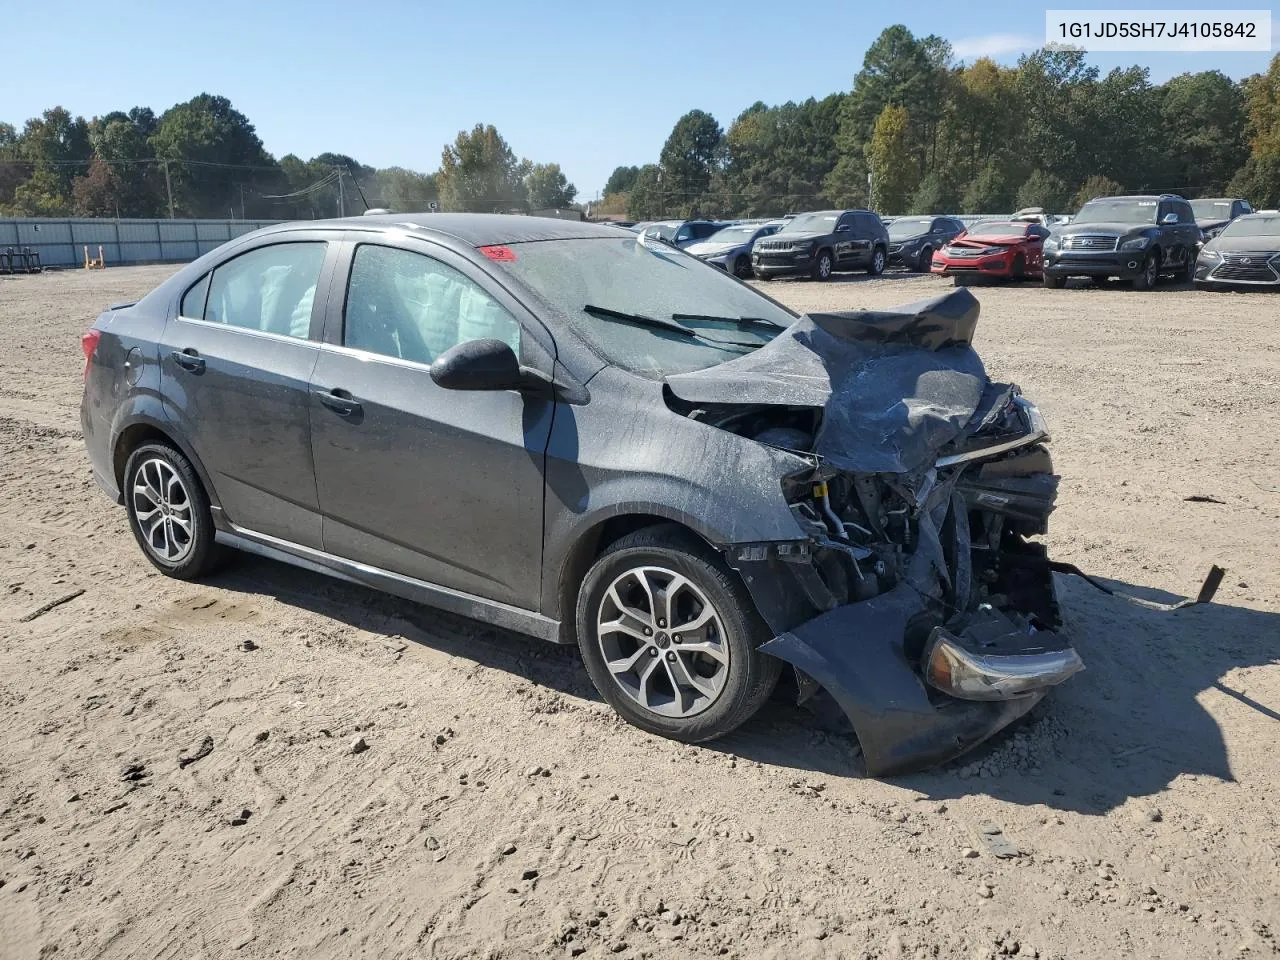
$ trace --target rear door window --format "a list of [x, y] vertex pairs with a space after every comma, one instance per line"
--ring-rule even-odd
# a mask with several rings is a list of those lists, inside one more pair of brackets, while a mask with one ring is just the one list
[[387, 357], [429, 365], [441, 354], [457, 344], [473, 339], [494, 338], [505, 342], [520, 356], [520, 331], [517, 321], [479, 286], [457, 270], [433, 258], [412, 251], [363, 243], [356, 250], [348, 285], [343, 332], [343, 345]]
[[[303, 339], [309, 337], [313, 304], [327, 245], [322, 242], [294, 242], [277, 244], [254, 249], [220, 265], [212, 272], [202, 316], [192, 318], [244, 329]], [[197, 307], [194, 297], [199, 284], [183, 299], [183, 316]]]
[[182, 299], [180, 307], [180, 315], [192, 319], [203, 319], [211, 275], [206, 273], [198, 282], [189, 289]]

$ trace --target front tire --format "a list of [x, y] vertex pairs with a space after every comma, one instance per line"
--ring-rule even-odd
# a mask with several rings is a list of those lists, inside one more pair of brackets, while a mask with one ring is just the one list
[[195, 580], [210, 572], [221, 558], [222, 550], [215, 542], [215, 533], [208, 498], [190, 462], [181, 452], [166, 444], [153, 442], [140, 445], [128, 458], [124, 473], [123, 491], [130, 527], [146, 558], [162, 573], [180, 580]]
[[590, 568], [580, 590], [576, 610], [578, 643], [587, 671], [600, 694], [624, 719], [647, 732], [685, 742], [701, 742], [728, 734], [752, 716], [770, 695], [780, 674], [781, 662], [756, 649], [771, 637], [739, 578], [703, 543], [679, 527], [663, 525], [642, 529], [612, 544]]
[[1051, 289], [1062, 289], [1065, 287], [1066, 279], [1065, 277], [1051, 275], [1047, 273], [1043, 273], [1043, 287]]
[[734, 261], [733, 271], [734, 275], [740, 279], [751, 279], [753, 272], [749, 259], [745, 256], [740, 256]]
[[930, 272], [932, 261], [932, 247], [925, 246], [921, 251], [918, 257], [916, 265], [916, 271], [921, 273]]
[[834, 263], [831, 252], [827, 250], [822, 250], [815, 261], [812, 272], [813, 279], [823, 282], [827, 281], [831, 278], [834, 267]]
[[1012, 265], [1012, 271], [1011, 269], [1012, 279], [1016, 282], [1020, 282], [1025, 279], [1026, 266], [1025, 257], [1020, 253], [1015, 255]]
[[1159, 271], [1159, 259], [1155, 251], [1150, 251], [1144, 260], [1141, 273], [1132, 279], [1131, 286], [1136, 291], [1149, 291], [1155, 287]]

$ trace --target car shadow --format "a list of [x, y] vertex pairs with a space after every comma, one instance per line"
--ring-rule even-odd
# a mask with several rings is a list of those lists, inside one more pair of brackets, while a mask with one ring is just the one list
[[[892, 779], [935, 800], [982, 793], [1013, 802], [1102, 815], [1132, 798], [1159, 793], [1180, 775], [1208, 776], [1231, 783], [1235, 780], [1221, 727], [1200, 701], [1207, 690], [1222, 694], [1270, 721], [1280, 721], [1276, 706], [1259, 703], [1238, 689], [1230, 674], [1239, 669], [1280, 663], [1280, 614], [1217, 603], [1203, 604], [1172, 612], [1153, 610], [1099, 592], [1075, 577], [1057, 577], [1068, 632], [1086, 664], [1086, 670], [1054, 691], [1021, 720], [966, 755], [935, 770]], [[712, 746], [747, 758], [832, 775], [859, 775], [862, 769], [847, 744], [853, 734], [816, 732], [801, 708], [776, 704], [738, 732]], [[1113, 589], [1163, 603], [1182, 599], [1159, 591], [1095, 577]], [[968, 774], [976, 768], [984, 768], [982, 776]]]
[[[939, 800], [981, 793], [1019, 804], [1042, 804], [1056, 809], [1101, 815], [1132, 798], [1156, 794], [1185, 773], [1234, 782], [1223, 732], [1199, 700], [1209, 690], [1278, 723], [1277, 706], [1259, 703], [1240, 690], [1230, 674], [1237, 669], [1280, 663], [1280, 614], [1217, 603], [1202, 604], [1174, 612], [1151, 610], [1099, 592], [1075, 577], [1057, 577], [1068, 632], [1086, 664], [1086, 670], [1053, 692], [1024, 718], [968, 754], [935, 770], [893, 778], [893, 782]], [[331, 580], [284, 564], [247, 555], [209, 581], [227, 589], [264, 595], [361, 630], [415, 643], [504, 672], [582, 700], [601, 702], [574, 647], [550, 644], [346, 582]], [[832, 777], [865, 777], [856, 737], [833, 701], [821, 695], [798, 707], [789, 668], [774, 698], [740, 729], [705, 747], [746, 760]], [[1159, 591], [1095, 577], [1115, 590], [1166, 603], [1181, 599]], [[960, 776], [979, 765], [991, 775]]]

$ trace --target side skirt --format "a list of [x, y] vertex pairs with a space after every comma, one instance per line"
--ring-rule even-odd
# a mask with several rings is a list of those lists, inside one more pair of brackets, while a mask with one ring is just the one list
[[217, 529], [216, 541], [230, 547], [377, 590], [516, 632], [557, 643], [562, 642], [559, 622], [535, 612], [479, 597], [368, 565], [358, 563], [317, 550], [227, 524], [228, 529]]

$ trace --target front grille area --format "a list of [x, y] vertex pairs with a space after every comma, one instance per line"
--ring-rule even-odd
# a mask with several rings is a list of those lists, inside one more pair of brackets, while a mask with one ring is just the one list
[[1081, 251], [1111, 252], [1117, 249], [1119, 241], [1117, 237], [1081, 234], [1065, 237], [1062, 243], [1062, 249], [1066, 250]]
[[1280, 275], [1269, 259], [1277, 255], [1269, 252], [1255, 254], [1245, 253], [1223, 255], [1223, 262], [1211, 272], [1210, 279], [1218, 280], [1265, 283], [1280, 283]]

